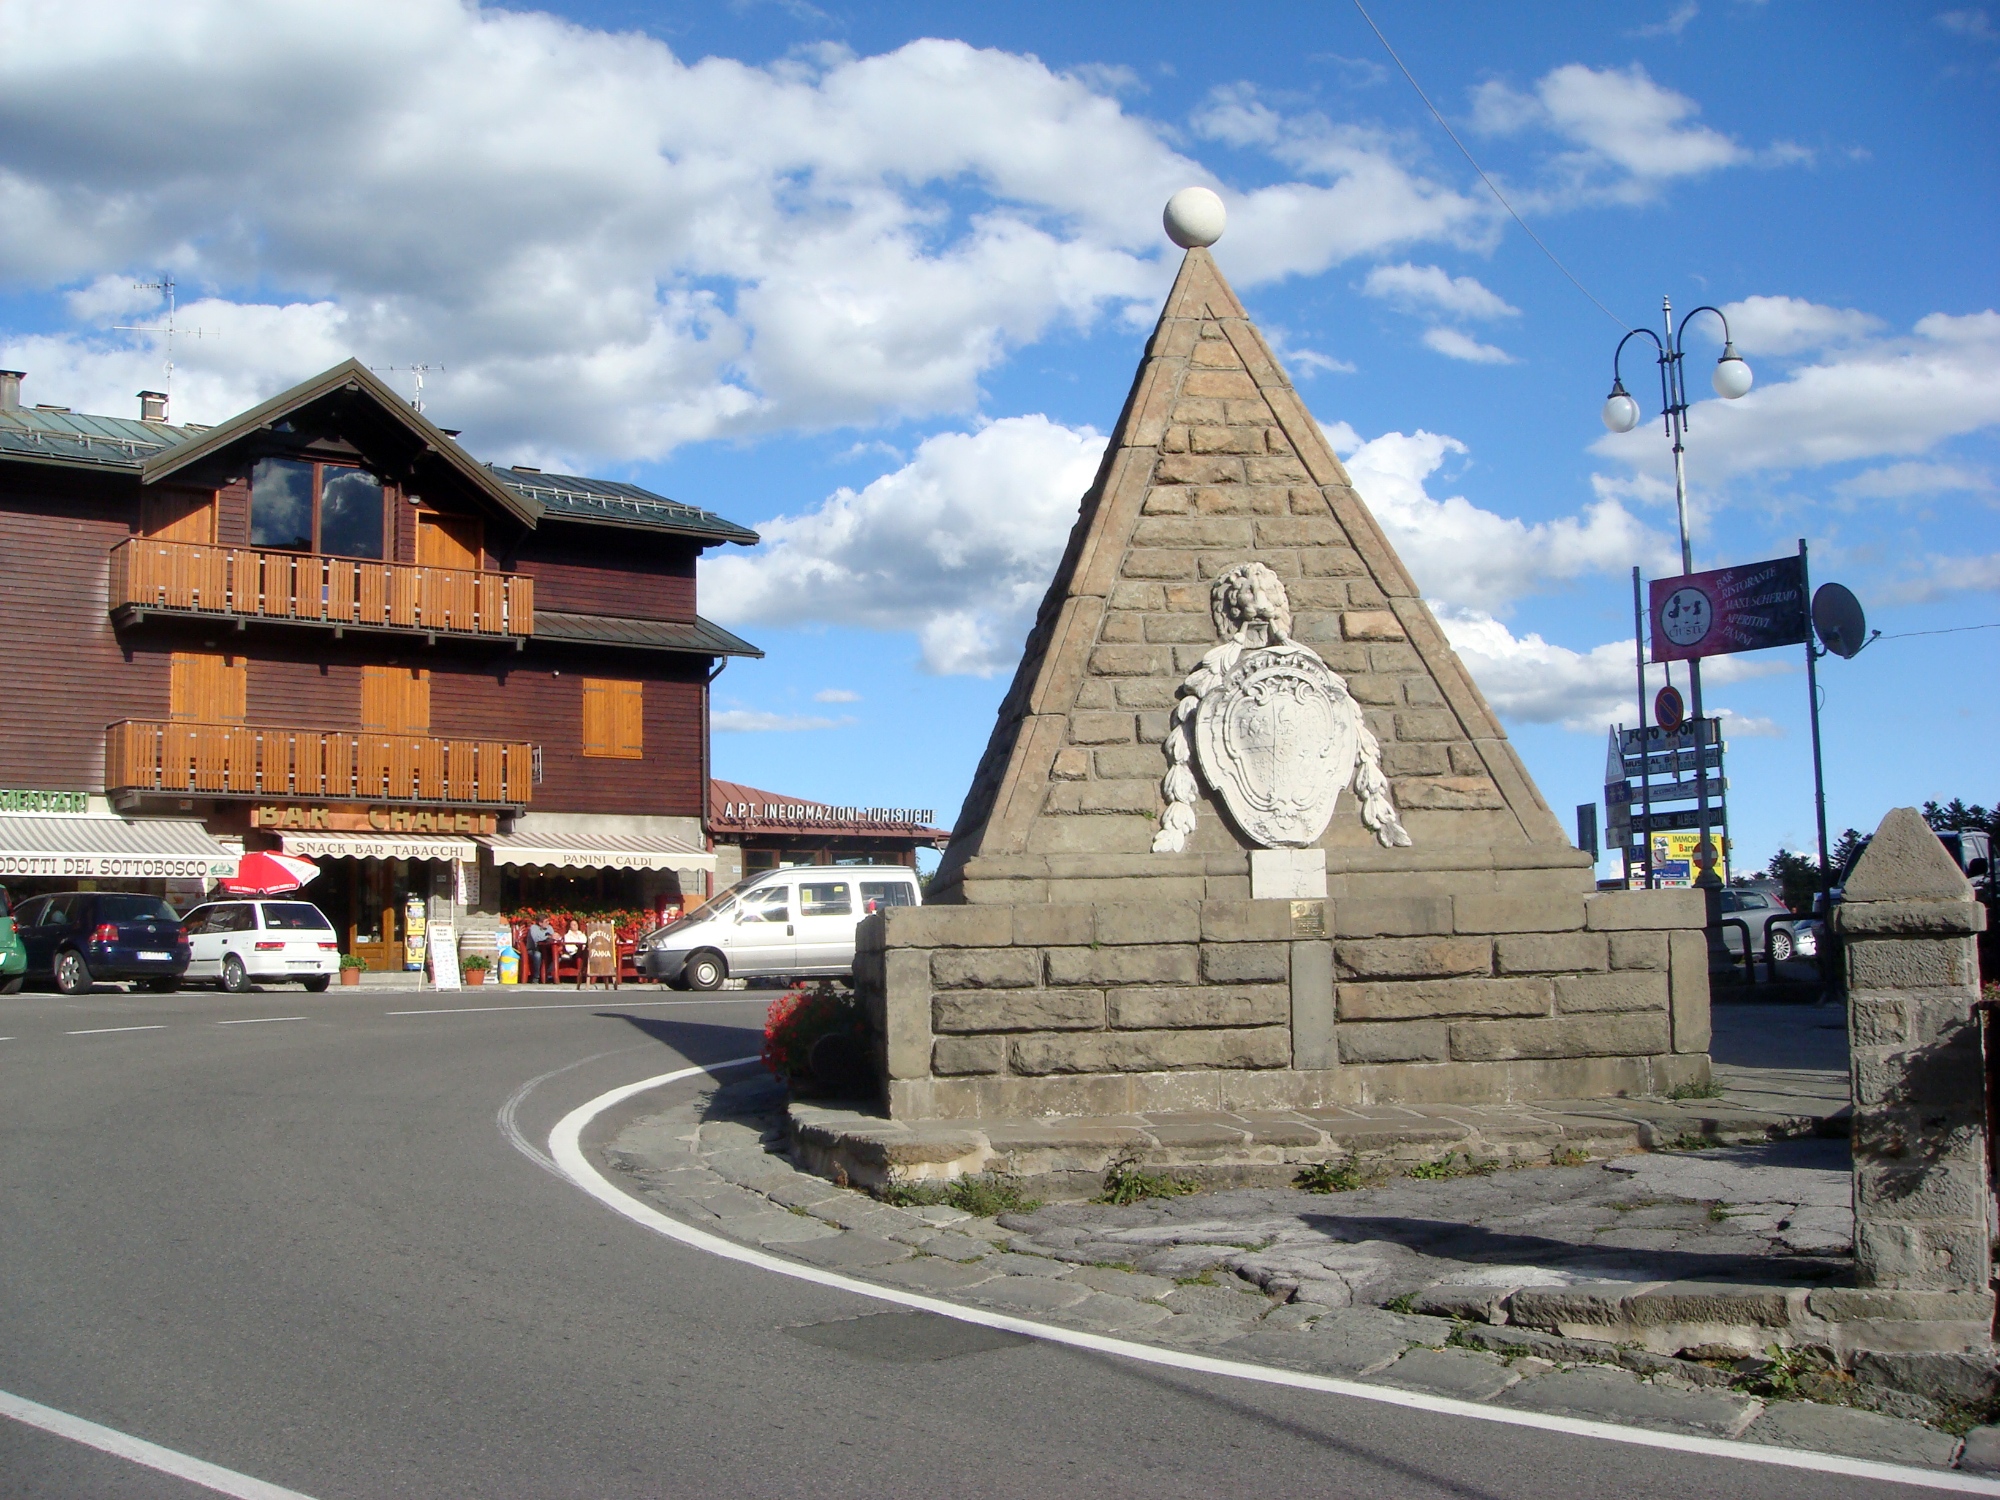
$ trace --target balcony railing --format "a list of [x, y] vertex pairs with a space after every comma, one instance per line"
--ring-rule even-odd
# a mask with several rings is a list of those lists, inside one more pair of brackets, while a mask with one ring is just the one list
[[521, 574], [374, 562], [349, 558], [131, 538], [112, 548], [110, 563], [110, 607], [254, 619], [298, 621], [377, 629], [405, 629], [481, 636], [526, 637], [533, 634], [533, 580]]
[[369, 732], [348, 732], [170, 721], [127, 721], [108, 726], [106, 747], [108, 789], [337, 800], [526, 806], [532, 796], [532, 746], [522, 743]]

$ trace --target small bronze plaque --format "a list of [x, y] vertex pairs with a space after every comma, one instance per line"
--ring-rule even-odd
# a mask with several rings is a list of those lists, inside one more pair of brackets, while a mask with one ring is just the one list
[[1326, 904], [1323, 900], [1291, 900], [1291, 929], [1293, 938], [1323, 938], [1327, 935]]

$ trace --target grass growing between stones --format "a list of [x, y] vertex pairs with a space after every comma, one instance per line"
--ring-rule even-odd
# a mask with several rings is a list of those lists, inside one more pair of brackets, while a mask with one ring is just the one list
[[1358, 1190], [1365, 1186], [1362, 1176], [1352, 1165], [1321, 1162], [1309, 1165], [1296, 1174], [1292, 1183], [1296, 1189], [1317, 1194], [1343, 1193]]
[[1000, 1174], [977, 1174], [958, 1178], [946, 1183], [925, 1182], [890, 1185], [879, 1192], [879, 1199], [898, 1208], [948, 1206], [976, 1216], [989, 1218], [1011, 1212], [1031, 1212], [1042, 1206], [1041, 1200], [1027, 1197], [1017, 1179]]
[[1725, 1087], [1718, 1081], [1711, 1079], [1704, 1082], [1678, 1085], [1668, 1090], [1665, 1096], [1668, 1100], [1681, 1101], [1695, 1099], [1712, 1099], [1724, 1097]]
[[1103, 1192], [1093, 1201], [1100, 1204], [1124, 1206], [1149, 1198], [1167, 1198], [1185, 1196], [1199, 1191], [1199, 1184], [1193, 1180], [1168, 1173], [1144, 1171], [1131, 1159], [1122, 1159], [1111, 1164], [1105, 1175]]
[[1437, 1160], [1418, 1164], [1407, 1171], [1406, 1177], [1419, 1180], [1446, 1180], [1471, 1175], [1486, 1176], [1498, 1170], [1499, 1162], [1476, 1162], [1468, 1154], [1462, 1157], [1457, 1153], [1450, 1153]]
[[1694, 1131], [1684, 1131], [1671, 1139], [1662, 1143], [1658, 1149], [1665, 1151], [1682, 1152], [1693, 1152], [1719, 1148], [1723, 1143]]

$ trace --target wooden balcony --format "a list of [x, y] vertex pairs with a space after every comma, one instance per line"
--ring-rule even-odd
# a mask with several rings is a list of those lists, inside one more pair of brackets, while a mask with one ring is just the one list
[[519, 574], [376, 562], [340, 557], [131, 538], [111, 549], [109, 608], [141, 618], [149, 612], [322, 625], [334, 627], [513, 639], [517, 646], [534, 632], [533, 580]]
[[532, 797], [532, 746], [522, 743], [369, 732], [348, 732], [173, 721], [127, 721], [108, 726], [106, 743], [107, 789], [232, 796], [523, 807]]

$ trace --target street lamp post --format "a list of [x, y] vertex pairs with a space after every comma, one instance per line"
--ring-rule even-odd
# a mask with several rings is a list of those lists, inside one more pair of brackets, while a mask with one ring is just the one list
[[[1661, 382], [1663, 425], [1672, 445], [1677, 513], [1683, 574], [1693, 573], [1688, 518], [1683, 443], [1689, 412], [1683, 368], [1684, 333], [1697, 313], [1712, 312], [1723, 324], [1724, 348], [1710, 379], [1718, 396], [1732, 401], [1747, 393], [1754, 377], [1735, 349], [1724, 313], [1712, 306], [1696, 307], [1675, 326], [1670, 298], [1662, 297], [1664, 338], [1648, 329], [1634, 328], [1621, 339], [1614, 353], [1614, 384], [1601, 412], [1605, 426], [1615, 433], [1631, 432], [1642, 418], [1639, 406], [1623, 386], [1618, 364], [1625, 346], [1633, 337], [1646, 337], [1655, 342]], [[1716, 850], [1709, 838], [1709, 809], [1703, 738], [1704, 715], [1700, 658], [1689, 661], [1693, 717], [1696, 724], [1695, 768], [1698, 830], [1696, 861], [1702, 868], [1694, 883], [1708, 892], [1709, 924], [1714, 925], [1718, 917], [1720, 877], [1716, 872]], [[1650, 848], [1651, 828], [1645, 833]]]

